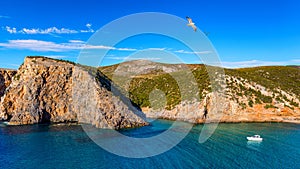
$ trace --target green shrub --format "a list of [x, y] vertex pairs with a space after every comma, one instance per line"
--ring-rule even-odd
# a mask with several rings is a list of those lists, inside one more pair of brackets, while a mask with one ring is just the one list
[[251, 99], [248, 103], [249, 106], [252, 107], [253, 107], [253, 101]]
[[20, 74], [16, 74], [14, 77], [15, 80], [19, 80], [20, 78]]
[[262, 103], [259, 98], [255, 98], [255, 104], [261, 104]]
[[277, 107], [271, 104], [268, 104], [263, 107], [266, 109], [273, 108], [277, 108]]
[[297, 107], [299, 106], [299, 104], [295, 102], [294, 102], [293, 98], [290, 102], [291, 105]]

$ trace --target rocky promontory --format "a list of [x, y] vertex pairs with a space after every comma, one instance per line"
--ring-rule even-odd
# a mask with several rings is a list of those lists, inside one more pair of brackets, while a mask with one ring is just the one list
[[70, 122], [87, 123], [92, 124], [100, 128], [113, 128], [115, 129], [147, 125], [139, 111], [133, 107], [129, 107], [124, 100], [120, 96], [116, 96], [110, 90], [110, 86], [104, 85], [105, 80], [100, 74], [93, 72], [93, 68], [89, 68], [74, 64], [74, 63], [57, 60], [41, 57], [27, 57], [24, 62], [15, 74], [1, 71], [0, 77], [4, 77], [0, 84], [1, 90], [5, 88], [4, 94], [1, 98], [0, 107], [0, 118], [7, 121], [12, 125], [21, 125], [25, 124]]
[[[144, 120], [146, 117], [185, 121], [193, 123], [218, 122], [287, 122], [300, 123], [300, 68], [293, 66], [276, 66], [234, 69], [223, 69], [224, 73], [213, 72], [213, 74], [208, 74], [207, 69], [216, 69], [202, 65], [166, 64], [141, 60], [128, 62], [110, 66], [96, 68], [80, 65], [70, 62], [41, 57], [27, 57], [24, 62], [17, 71], [0, 69], [0, 120], [5, 120], [11, 125], [18, 125], [42, 123], [66, 123], [71, 122], [91, 124], [100, 128], [110, 128], [117, 129], [141, 126], [149, 124]], [[218, 84], [211, 81], [212, 76], [217, 79], [222, 75], [223, 83]], [[211, 86], [223, 86], [222, 91]]]

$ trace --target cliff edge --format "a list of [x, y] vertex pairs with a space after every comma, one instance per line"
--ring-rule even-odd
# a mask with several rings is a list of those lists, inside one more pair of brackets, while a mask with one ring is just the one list
[[[97, 74], [91, 72], [92, 68], [88, 69], [82, 66], [73, 63], [41, 57], [26, 57], [24, 62], [13, 77], [9, 85], [5, 90], [4, 94], [1, 98], [0, 107], [0, 118], [7, 121], [12, 125], [17, 125], [41, 123], [46, 123], [75, 122], [92, 124], [100, 128], [112, 128], [116, 129], [130, 127], [142, 126], [148, 124], [143, 119], [136, 109], [128, 107], [120, 98], [116, 96], [106, 87], [100, 81], [103, 77]], [[2, 71], [0, 73], [3, 77]]]

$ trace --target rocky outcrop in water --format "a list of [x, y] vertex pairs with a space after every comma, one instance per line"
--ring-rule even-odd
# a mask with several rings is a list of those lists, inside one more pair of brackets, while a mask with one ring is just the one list
[[27, 57], [10, 84], [1, 100], [0, 107], [0, 116], [3, 120], [7, 120], [12, 125], [16, 125], [42, 123], [51, 122], [55, 123], [66, 122], [75, 122], [92, 124], [100, 128], [113, 128], [118, 129], [120, 128], [142, 126], [148, 124], [138, 115], [137, 115], [134, 108], [129, 108], [119, 97], [115, 96], [108, 88], [104, 86], [99, 79], [105, 78], [97, 74], [90, 72], [83, 67], [71, 63], [40, 57]]

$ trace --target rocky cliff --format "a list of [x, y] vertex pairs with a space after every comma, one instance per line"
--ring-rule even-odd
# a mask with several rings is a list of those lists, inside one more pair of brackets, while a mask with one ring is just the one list
[[12, 78], [17, 72], [16, 70], [2, 69], [0, 69], [0, 97], [2, 97], [3, 96], [5, 91], [7, 87], [11, 84]]
[[[117, 76], [126, 76], [131, 81], [129, 87], [120, 85], [129, 95], [133, 102], [140, 106], [147, 117], [154, 118], [161, 118], [187, 121], [195, 123], [212, 122], [289, 122], [300, 123], [300, 92], [299, 88], [300, 80], [300, 70], [297, 66], [292, 67], [288, 66], [270, 66], [239, 69], [224, 69], [224, 73], [223, 78], [226, 82], [221, 109], [215, 108], [220, 106], [220, 98], [218, 101], [218, 92], [212, 90], [212, 84], [207, 69], [204, 65], [186, 65], [193, 75], [197, 84], [198, 91], [190, 90], [185, 91], [199, 94], [199, 99], [184, 100], [182, 97], [182, 89], [178, 85], [178, 79], [173, 78], [182, 72], [183, 65], [178, 64], [171, 65], [152, 62], [136, 61], [105, 67], [99, 69], [113, 80], [126, 79], [126, 77], [121, 78]], [[159, 96], [151, 97], [154, 90], [160, 90], [165, 98], [160, 101]], [[165, 106], [158, 109], [154, 108], [151, 102], [165, 102]], [[181, 81], [188, 79], [185, 75], [181, 75]], [[195, 82], [189, 81], [189, 86]], [[128, 75], [128, 71], [133, 73]], [[126, 71], [127, 74], [121, 73]]]
[[[205, 101], [195, 102], [185, 102], [177, 105], [171, 110], [166, 109], [160, 110], [156, 110], [152, 108], [146, 107], [142, 108], [143, 112], [145, 113], [148, 118], [157, 118], [186, 121], [193, 123], [216, 122], [227, 122], [231, 123], [240, 122], [283, 122], [300, 123], [300, 111], [299, 107], [290, 108], [284, 105], [276, 104], [278, 107], [274, 106], [268, 107], [269, 104], [254, 104], [252, 107], [248, 106], [243, 107], [238, 103], [227, 98], [225, 99], [225, 103], [224, 107], [217, 112], [215, 107], [218, 103], [211, 101], [209, 99], [213, 93], [209, 93], [205, 98], [210, 101], [206, 102]], [[205, 116], [205, 111], [207, 113]]]
[[40, 57], [27, 57], [14, 76], [10, 85], [6, 90], [4, 95], [1, 99], [0, 108], [0, 116], [3, 120], [7, 120], [12, 125], [30, 124], [50, 122], [58, 123], [61, 122], [70, 122], [89, 123], [101, 128], [113, 128], [117, 129], [127, 127], [143, 126], [147, 124], [138, 113], [136, 109], [128, 107], [120, 97], [114, 95], [103, 83], [101, 75], [91, 72], [92, 68], [87, 69], [84, 67], [67, 62]]
[[[0, 70], [0, 118], [13, 125], [41, 123], [79, 122], [92, 124], [100, 128], [115, 128], [115, 129], [148, 125], [144, 120], [145, 116], [152, 118], [160, 118], [186, 121], [194, 123], [213, 122], [291, 122], [300, 123], [300, 92], [299, 88], [300, 80], [300, 68], [293, 66], [277, 66], [240, 69], [224, 69], [225, 89], [222, 95], [224, 102], [220, 103], [220, 92], [213, 89], [209, 75], [204, 65], [185, 65], [179, 64], [171, 65], [146, 61], [133, 61], [97, 69], [68, 62], [41, 57], [28, 57], [17, 71], [9, 70]], [[186, 74], [183, 70], [188, 68], [192, 74]], [[195, 81], [185, 80], [192, 75]], [[181, 86], [177, 82], [184, 82]], [[197, 89], [192, 89], [195, 84]], [[143, 114], [138, 107], [142, 108]], [[196, 94], [197, 98], [191, 96]]]

